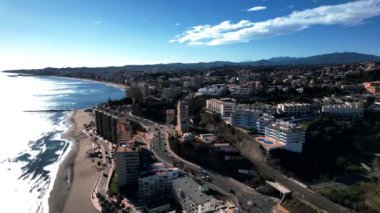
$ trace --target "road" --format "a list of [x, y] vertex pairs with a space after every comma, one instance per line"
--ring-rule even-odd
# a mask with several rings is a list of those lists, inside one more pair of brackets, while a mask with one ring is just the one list
[[[306, 188], [295, 182], [291, 179], [283, 175], [280, 171], [273, 168], [269, 166], [263, 162], [251, 156], [244, 156], [257, 166], [259, 170], [283, 185], [293, 191], [293, 195], [312, 204], [321, 209], [327, 212], [333, 213], [344, 212], [349, 212], [349, 210], [325, 198]], [[161, 158], [160, 160], [169, 164], [171, 164], [175, 158], [178, 162], [182, 162], [188, 167], [195, 171], [199, 171], [199, 166], [194, 166], [194, 164], [180, 159], [175, 155], [169, 154], [165, 147], [165, 143], [168, 143], [167, 140], [158, 139], [157, 141], [153, 140], [153, 145], [152, 149], [155, 154]], [[216, 174], [212, 174], [209, 170], [209, 172], [212, 176], [211, 178], [213, 179], [212, 184], [219, 186], [225, 190], [229, 191], [231, 189], [239, 189], [239, 193], [236, 196], [243, 205], [246, 197], [250, 198], [250, 196], [257, 196], [255, 195], [249, 195], [245, 194], [245, 190], [241, 190], [241, 186], [237, 187], [236, 183], [234, 184], [227, 178]], [[130, 113], [129, 117], [137, 121], [142, 123], [148, 127], [155, 131], [162, 131], [166, 128], [168, 133], [170, 132], [169, 128], [165, 126], [157, 124], [149, 120], [135, 116]], [[162, 134], [163, 132], [157, 133]]]
[[[147, 122], [143, 119], [133, 115], [133, 119], [146, 127], [148, 131], [153, 133], [151, 141], [150, 147], [155, 156], [162, 162], [171, 166], [175, 163], [177, 167], [183, 169], [198, 180], [215, 190], [228, 197], [230, 197], [236, 202], [237, 206], [241, 207], [244, 212], [272, 212], [272, 207], [276, 204], [273, 200], [258, 193], [255, 190], [232, 178], [220, 175], [210, 171], [206, 171], [210, 177], [209, 183], [201, 179], [198, 175], [205, 169], [191, 162], [185, 160], [176, 155], [170, 148], [168, 144], [168, 137], [170, 130], [168, 127], [151, 122]], [[249, 201], [253, 201], [254, 205], [248, 205]]]

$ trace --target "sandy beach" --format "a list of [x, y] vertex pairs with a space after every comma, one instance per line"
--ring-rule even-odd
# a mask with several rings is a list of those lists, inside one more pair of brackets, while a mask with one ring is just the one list
[[90, 114], [81, 110], [73, 111], [70, 121], [72, 124], [71, 128], [64, 134], [64, 137], [73, 141], [73, 145], [67, 157], [60, 166], [54, 185], [49, 198], [49, 213], [56, 213], [64, 212], [71, 213], [75, 212], [88, 213], [96, 213], [97, 211], [91, 202], [91, 193], [98, 176], [98, 174], [94, 163], [89, 159], [85, 158], [86, 153], [89, 149], [93, 148], [91, 139], [82, 133], [83, 125], [88, 123], [93, 119]]

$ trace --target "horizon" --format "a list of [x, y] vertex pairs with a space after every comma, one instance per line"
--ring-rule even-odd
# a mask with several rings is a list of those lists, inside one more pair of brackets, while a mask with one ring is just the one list
[[2, 49], [0, 56], [0, 70], [32, 69], [78, 67], [100, 67], [181, 63], [205, 63], [221, 61], [238, 63], [280, 57], [305, 57], [340, 52], [355, 52], [379, 56], [380, 52], [374, 44], [379, 43], [378, 39], [380, 19], [380, 0], [336, 0], [332, 1], [322, 0], [309, 0], [295, 3], [290, 0], [281, 1], [261, 0], [254, 1], [240, 0], [230, 2], [226, 0], [203, 2], [199, 0], [188, 2], [182, 1], [170, 2], [166, 0], [158, 2], [150, 0], [136, 2], [131, 0], [125, 1], [114, 0], [110, 2], [81, 0], [80, 2], [71, 0], [48, 3], [42, 0], [30, 2], [26, 0], [17, 1], [5, 0], [0, 3], [0, 45]]

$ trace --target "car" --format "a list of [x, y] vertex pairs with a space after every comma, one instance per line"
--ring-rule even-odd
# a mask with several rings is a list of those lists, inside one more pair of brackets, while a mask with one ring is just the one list
[[247, 205], [252, 206], [255, 204], [252, 200], [249, 200], [247, 203]]
[[236, 193], [233, 189], [230, 189], [229, 192], [233, 194], [237, 194]]
[[108, 174], [104, 173], [103, 174], [104, 177], [108, 177]]

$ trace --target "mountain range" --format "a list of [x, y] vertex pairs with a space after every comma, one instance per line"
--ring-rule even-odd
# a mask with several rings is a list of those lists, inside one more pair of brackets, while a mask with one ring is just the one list
[[104, 67], [90, 68], [86, 67], [70, 68], [49, 68], [34, 70], [13, 70], [8, 72], [14, 72], [23, 73], [31, 71], [49, 72], [54, 71], [67, 71], [74, 72], [79, 71], [85, 73], [90, 73], [113, 71], [164, 71], [187, 70], [196, 69], [201, 70], [215, 67], [228, 66], [288, 66], [303, 65], [307, 66], [316, 65], [323, 65], [346, 64], [373, 62], [380, 62], [380, 56], [351, 52], [343, 52], [341, 53], [334, 53], [318, 55], [306, 57], [275, 57], [273, 58], [255, 61], [236, 62], [222, 61], [190, 63], [177, 63], [163, 64], [141, 65], [129, 65], [117, 67]]

